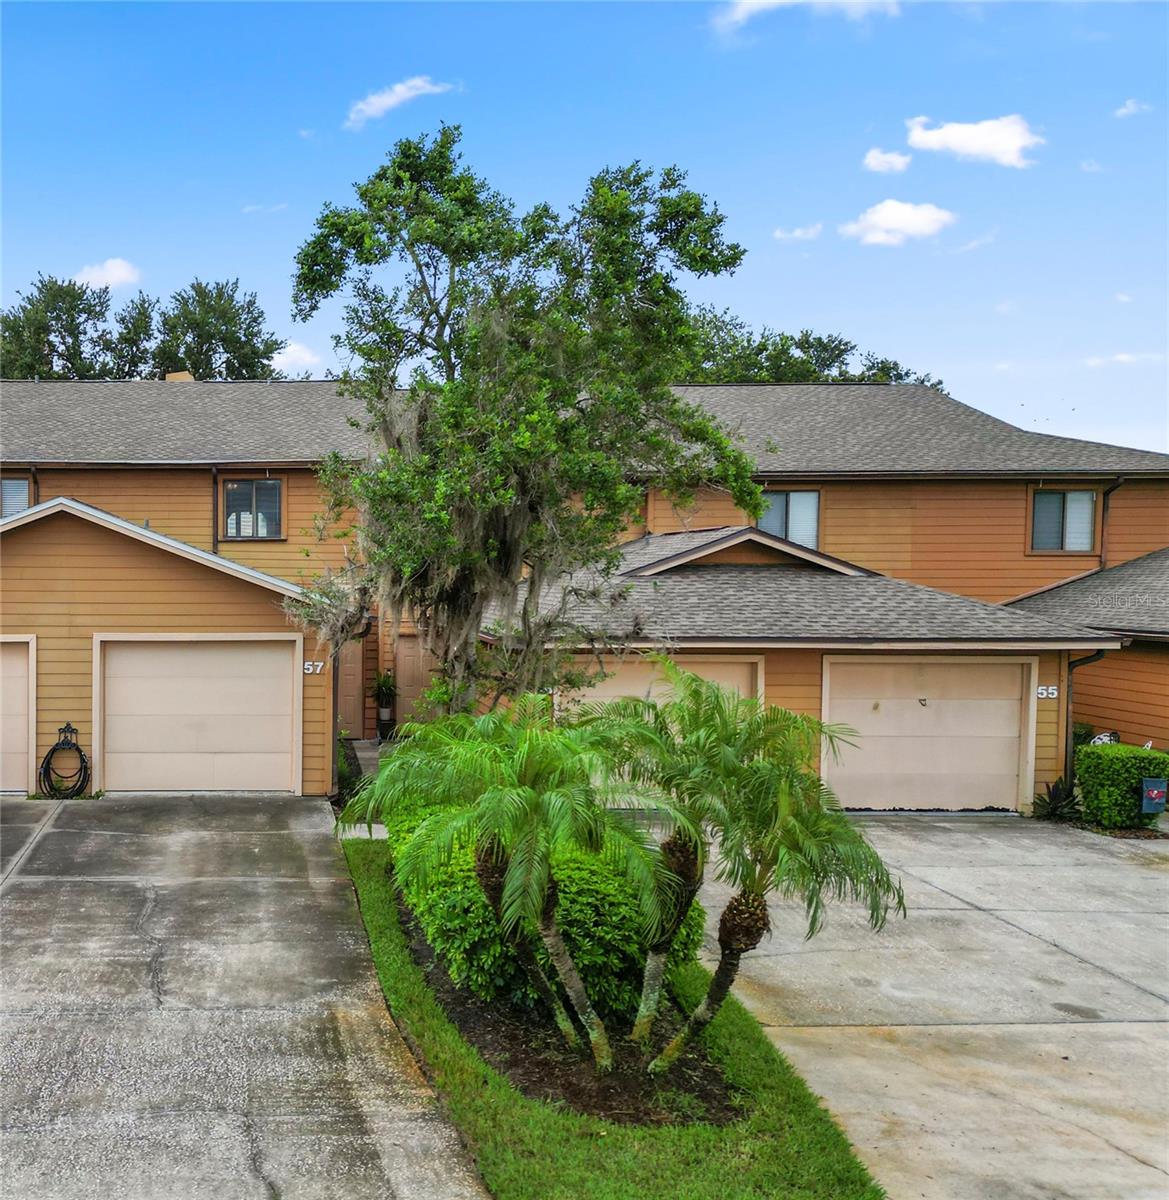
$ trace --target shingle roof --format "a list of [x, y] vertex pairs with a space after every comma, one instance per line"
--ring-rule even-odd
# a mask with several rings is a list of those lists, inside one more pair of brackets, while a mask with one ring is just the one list
[[[627, 574], [650, 552], [655, 559], [667, 557], [682, 540], [690, 550], [700, 534], [651, 535], [632, 544], [623, 572], [594, 598], [581, 600], [569, 611], [568, 620], [583, 627], [646, 643], [725, 642], [764, 643], [977, 642], [1082, 644], [1100, 642], [1102, 637], [1073, 624], [962, 597], [878, 575], [846, 575], [815, 566], [687, 564], [650, 577]], [[583, 591], [601, 581], [583, 578], [574, 581]], [[612, 592], [623, 588], [625, 594], [614, 601]], [[719, 532], [706, 534], [717, 542]]]
[[[763, 473], [789, 475], [956, 473], [982, 474], [1169, 473], [1169, 455], [1025, 431], [923, 386], [811, 384], [805, 385], [687, 386], [679, 390], [739, 432]], [[213, 383], [9, 381], [2, 384], [2, 458], [8, 462], [183, 463], [230, 462], [315, 462], [330, 448], [357, 455], [365, 451], [365, 437], [345, 420], [357, 406], [338, 396], [334, 382]]]
[[1119, 632], [1169, 635], [1169, 546], [1112, 568], [1100, 570], [1012, 602], [1011, 610], [1022, 610], [1054, 620], [1070, 621], [1087, 627]]
[[318, 462], [330, 449], [356, 455], [365, 453], [366, 436], [346, 422], [350, 414], [358, 415], [356, 403], [338, 395], [335, 382], [254, 382], [220, 383], [146, 381], [110, 382], [9, 381], [0, 386], [0, 452], [4, 461], [38, 463], [64, 462], [162, 464], [253, 462]]

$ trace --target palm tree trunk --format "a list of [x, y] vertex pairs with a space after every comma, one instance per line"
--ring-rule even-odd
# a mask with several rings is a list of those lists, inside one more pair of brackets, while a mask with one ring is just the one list
[[648, 1038], [658, 1011], [669, 952], [669, 947], [665, 949], [651, 949], [648, 954], [643, 977], [643, 985], [638, 1012], [630, 1036], [632, 1041], [644, 1041]]
[[651, 1074], [661, 1074], [674, 1063], [687, 1045], [707, 1027], [717, 1014], [728, 994], [738, 970], [742, 953], [734, 948], [723, 950], [720, 956], [719, 964], [703, 999], [682, 1028], [653, 1061], [649, 1065], [648, 1069]]
[[[566, 1043], [573, 1048], [579, 1047], [580, 1039], [570, 1017], [553, 986], [540, 966], [531, 946], [520, 929], [509, 940], [521, 966], [551, 1014]], [[497, 843], [475, 846], [475, 872], [481, 887], [498, 921], [501, 913], [503, 885], [508, 861]]]
[[556, 887], [554, 881], [550, 881], [548, 897], [539, 922], [540, 935], [558, 976], [589, 1039], [597, 1071], [606, 1074], [613, 1066], [612, 1049], [603, 1023], [595, 1011], [588, 997], [585, 987], [555, 919]]

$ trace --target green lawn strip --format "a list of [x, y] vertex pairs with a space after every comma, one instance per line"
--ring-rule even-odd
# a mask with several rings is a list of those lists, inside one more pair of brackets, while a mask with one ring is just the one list
[[[683, 1200], [878, 1200], [885, 1195], [853, 1154], [848, 1141], [747, 1011], [731, 998], [706, 1034], [706, 1046], [734, 1085], [754, 1098], [751, 1114], [728, 1126], [638, 1127], [617, 1125], [523, 1097], [467, 1044], [439, 1006], [411, 955], [384, 872], [389, 859], [385, 842], [351, 839], [344, 842], [381, 985], [394, 1015], [420, 1051], [450, 1115], [474, 1151], [484, 1180], [497, 1200]], [[691, 965], [674, 981], [677, 992], [688, 1005], [697, 1001], [710, 977], [701, 967]]]

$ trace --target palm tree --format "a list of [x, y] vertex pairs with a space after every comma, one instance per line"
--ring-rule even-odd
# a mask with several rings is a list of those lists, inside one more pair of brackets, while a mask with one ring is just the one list
[[[890, 908], [902, 915], [906, 914], [901, 883], [892, 879], [879, 856], [839, 808], [836, 799], [815, 771], [809, 749], [798, 736], [785, 745], [782, 737], [762, 755], [743, 762], [727, 794], [728, 821], [719, 829], [718, 877], [736, 889], [719, 920], [720, 960], [705, 997], [675, 1037], [649, 1065], [650, 1073], [664, 1072], [677, 1058], [686, 1045], [713, 1020], [729, 992], [743, 955], [756, 947], [771, 928], [766, 898], [773, 893], [803, 902], [807, 921], [806, 937], [813, 937], [823, 925], [825, 902], [830, 899], [859, 901], [867, 907], [868, 922], [875, 931], [884, 925]], [[782, 727], [792, 715], [751, 702], [744, 713], [755, 723]]]
[[505, 934], [520, 951], [521, 960], [567, 1039], [576, 1039], [572, 1023], [527, 944], [525, 930], [534, 926], [589, 1041], [598, 1071], [612, 1068], [612, 1052], [605, 1027], [594, 1009], [556, 920], [557, 887], [552, 863], [557, 851], [577, 848], [606, 857], [625, 873], [638, 897], [647, 929], [660, 926], [661, 859], [648, 835], [612, 806], [628, 796], [614, 769], [612, 729], [600, 725], [576, 727], [557, 723], [550, 696], [521, 696], [510, 709], [479, 715], [457, 714], [406, 728], [406, 739], [384, 761], [377, 778], [346, 808], [342, 821], [371, 823], [389, 818], [402, 802], [423, 793], [442, 806], [420, 824], [394, 864], [404, 884], [426, 887], [435, 867], [448, 862], [457, 850], [469, 846], [474, 849], [477, 876]]

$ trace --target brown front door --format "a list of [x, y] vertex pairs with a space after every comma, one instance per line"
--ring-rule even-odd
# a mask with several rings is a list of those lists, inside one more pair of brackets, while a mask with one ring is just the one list
[[361, 739], [364, 735], [364, 719], [365, 697], [363, 664], [364, 654], [364, 640], [350, 640], [343, 645], [339, 658], [338, 687], [338, 715], [339, 729], [343, 736]]

